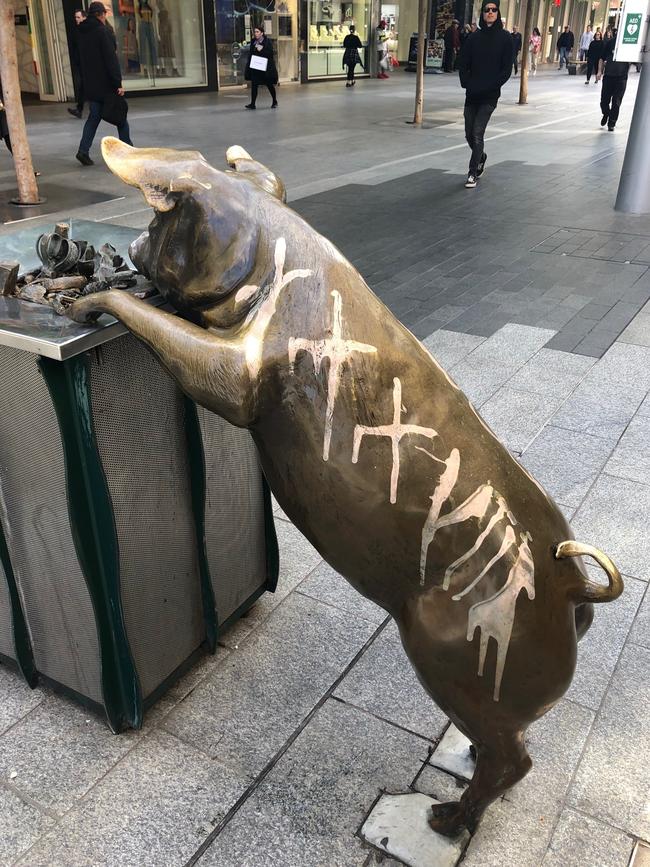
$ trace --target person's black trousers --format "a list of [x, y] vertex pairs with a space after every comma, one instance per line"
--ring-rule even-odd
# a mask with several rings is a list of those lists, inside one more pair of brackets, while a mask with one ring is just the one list
[[[253, 80], [251, 83], [251, 104], [255, 106], [258, 93], [259, 83]], [[271, 95], [273, 103], [277, 102], [276, 90], [274, 85], [266, 82], [266, 86], [268, 89]]]
[[586, 78], [587, 82], [589, 82], [592, 75], [596, 71], [595, 67], [596, 65], [592, 59], [591, 61], [588, 57], [587, 61], [587, 65]]
[[85, 101], [83, 83], [81, 71], [78, 67], [72, 66], [72, 72], [73, 82], [76, 104], [77, 111], [83, 112], [84, 103]]
[[516, 75], [518, 74], [519, 52], [514, 53], [513, 61], [514, 73]]
[[601, 98], [601, 108], [602, 114], [608, 118], [608, 128], [613, 129], [618, 119], [620, 108], [627, 84], [627, 78], [622, 76], [605, 76], [602, 81]]
[[490, 118], [496, 107], [496, 103], [487, 102], [473, 103], [466, 102], [464, 112], [466, 140], [472, 151], [469, 166], [469, 172], [475, 174], [484, 152], [484, 137], [486, 128]]

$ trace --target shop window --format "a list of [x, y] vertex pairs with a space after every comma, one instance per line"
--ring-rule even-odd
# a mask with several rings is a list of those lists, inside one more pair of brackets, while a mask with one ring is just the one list
[[330, 2], [330, 0], [310, 0], [307, 5], [308, 13], [308, 76], [311, 78], [344, 75], [342, 66], [343, 54], [343, 40], [350, 31], [350, 25], [354, 25], [363, 46], [362, 58], [367, 69], [367, 51], [369, 31], [370, 7], [363, 2]]
[[108, 21], [114, 31], [125, 90], [195, 86], [207, 84], [202, 0], [112, 0], [112, 8], [105, 4], [109, 12]]

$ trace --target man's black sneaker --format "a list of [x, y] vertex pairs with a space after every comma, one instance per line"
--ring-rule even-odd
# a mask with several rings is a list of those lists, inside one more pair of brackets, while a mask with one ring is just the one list
[[476, 174], [477, 178], [481, 176], [485, 169], [485, 165], [487, 160], [487, 156], [484, 152], [478, 165]]
[[465, 183], [465, 188], [473, 188], [477, 186], [477, 179], [474, 173], [470, 172]]
[[78, 119], [82, 119], [82, 112], [77, 109], [69, 108], [67, 110], [70, 114]]
[[608, 131], [613, 132], [615, 128], [613, 125], [608, 125]]
[[600, 125], [603, 127], [607, 124], [608, 120], [608, 115], [604, 114], [601, 119]]
[[245, 109], [254, 110], [256, 109], [256, 106], [252, 104], [246, 104], [245, 107]]
[[95, 164], [88, 154], [78, 151], [76, 155], [76, 159], [84, 166], [91, 166]]

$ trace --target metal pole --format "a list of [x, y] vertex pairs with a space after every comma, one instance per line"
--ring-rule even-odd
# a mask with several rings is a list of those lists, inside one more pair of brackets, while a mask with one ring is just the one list
[[642, 64], [636, 99], [615, 206], [615, 210], [628, 213], [650, 214], [650, 158], [648, 154], [648, 133], [650, 126], [650, 58]]

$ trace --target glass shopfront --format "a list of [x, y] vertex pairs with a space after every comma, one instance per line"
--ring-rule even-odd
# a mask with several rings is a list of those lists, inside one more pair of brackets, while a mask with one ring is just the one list
[[366, 70], [368, 66], [368, 53], [367, 48], [370, 36], [370, 4], [362, 0], [350, 2], [340, 2], [340, 0], [307, 0], [307, 50], [308, 78], [319, 78], [344, 75], [345, 71], [342, 67], [343, 53], [343, 40], [350, 31], [350, 25], [354, 25], [364, 48], [360, 51]]
[[219, 87], [243, 84], [253, 27], [262, 26], [266, 34], [272, 39], [278, 73], [280, 81], [292, 81], [298, 78], [298, 49], [297, 0], [265, 0], [264, 4], [254, 5], [246, 0], [219, 0], [216, 7], [217, 53]]
[[109, 13], [108, 20], [115, 33], [118, 57], [126, 90], [201, 86], [207, 84], [206, 61], [202, 0], [114, 0], [104, 3]]

